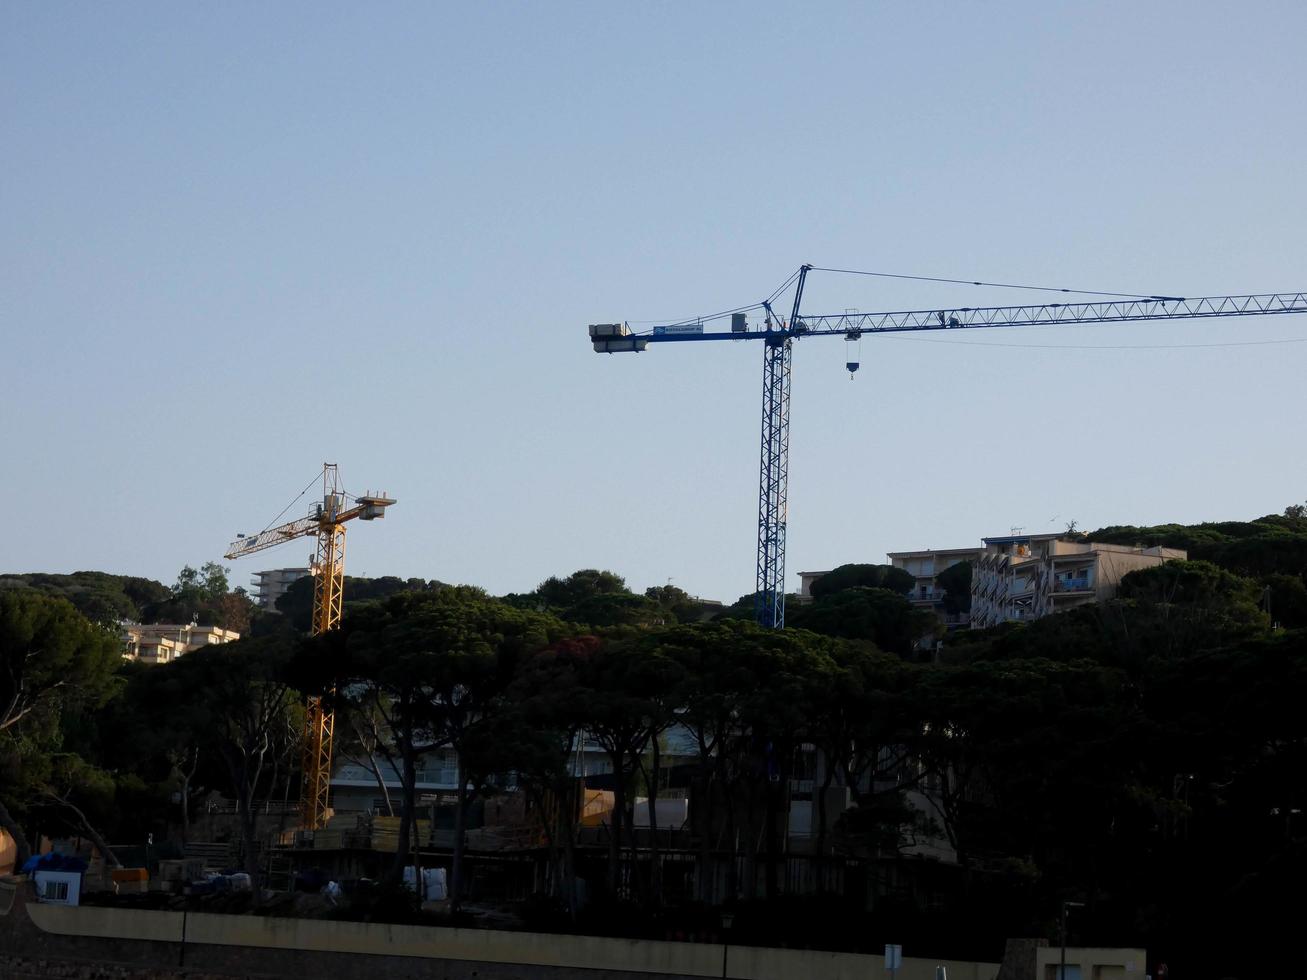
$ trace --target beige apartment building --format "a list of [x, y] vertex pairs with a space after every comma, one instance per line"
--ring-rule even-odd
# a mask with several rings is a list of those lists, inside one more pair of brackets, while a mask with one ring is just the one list
[[239, 639], [240, 633], [214, 626], [200, 626], [193, 624], [153, 624], [149, 625], [129, 624], [123, 630], [123, 658], [150, 664], [167, 663], [185, 654], [209, 645], [229, 643]]
[[[1032, 619], [1114, 597], [1121, 579], [1129, 572], [1188, 557], [1182, 549], [1118, 545], [1079, 540], [1055, 533], [984, 538], [982, 547], [893, 552], [887, 555], [890, 564], [911, 574], [916, 582], [907, 597], [915, 606], [932, 609], [947, 629], [984, 628], [1006, 622]], [[938, 585], [937, 577], [948, 568], [965, 561], [972, 565], [971, 612], [948, 612], [943, 604], [947, 592]], [[811, 601], [811, 585], [827, 571], [800, 572], [799, 601]]]
[[984, 552], [973, 563], [970, 624], [972, 628], [984, 628], [1005, 622], [1030, 620], [1113, 597], [1122, 578], [1128, 573], [1170, 561], [1187, 559], [1187, 552], [1180, 549], [1118, 545], [1069, 539], [1058, 533], [984, 538]]

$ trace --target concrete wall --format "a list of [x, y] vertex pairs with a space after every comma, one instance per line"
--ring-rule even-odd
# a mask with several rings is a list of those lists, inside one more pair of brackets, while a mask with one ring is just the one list
[[[1141, 949], [1095, 948], [1067, 947], [1065, 952], [1068, 977], [1079, 976], [1080, 980], [1143, 980], [1146, 969], [1146, 951]], [[1036, 950], [1036, 980], [1057, 980], [1062, 954], [1060, 947], [1050, 946]]]
[[[671, 980], [725, 976], [741, 980], [787, 980], [798, 977], [819, 977], [823, 980], [858, 980], [885, 975], [882, 956], [499, 931], [87, 907], [73, 908], [39, 905], [25, 900], [23, 884], [10, 914], [0, 916], [0, 974], [5, 972], [4, 956], [49, 960], [61, 954], [70, 959], [160, 968], [175, 967], [218, 975], [327, 976], [349, 980], [384, 976], [391, 980], [434, 976], [488, 980]], [[897, 980], [934, 980], [936, 965], [946, 965], [950, 980], [994, 980], [999, 965], [905, 957]]]

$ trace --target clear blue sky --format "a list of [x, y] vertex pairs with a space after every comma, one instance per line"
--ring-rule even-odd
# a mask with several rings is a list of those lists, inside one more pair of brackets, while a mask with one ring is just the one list
[[[680, 317], [761, 300], [801, 263], [1176, 295], [1305, 289], [1307, 4], [1130, 1], [1087, 4], [5, 3], [0, 10], [0, 380], [0, 442], [7, 507], [0, 571], [100, 569], [173, 581], [180, 566], [219, 557], [235, 533], [264, 527], [330, 459], [350, 490], [385, 489], [400, 500], [386, 520], [350, 532], [350, 574], [420, 576], [516, 592], [581, 567], [611, 567], [638, 589], [670, 580], [695, 594], [729, 600], [752, 590], [762, 350], [744, 344], [667, 345], [638, 356], [597, 356], [588, 349], [586, 323]], [[795, 350], [789, 572], [883, 558], [886, 550], [966, 546], [1009, 529], [1250, 518], [1307, 498], [1302, 406], [1307, 344], [1120, 350], [1113, 347], [1307, 338], [1307, 316], [1209, 323], [989, 331], [950, 344], [886, 337], [863, 340], [861, 373], [849, 383], [841, 341], [812, 339]], [[809, 312], [975, 305], [1033, 297], [965, 287], [813, 276]], [[305, 560], [305, 541], [243, 561], [232, 577]]]

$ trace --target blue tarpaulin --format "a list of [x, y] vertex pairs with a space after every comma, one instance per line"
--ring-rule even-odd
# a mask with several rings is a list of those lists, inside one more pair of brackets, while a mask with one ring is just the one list
[[87, 862], [80, 858], [51, 852], [46, 854], [32, 856], [23, 864], [20, 870], [25, 874], [31, 874], [36, 871], [59, 871], [77, 873], [84, 873], [88, 867]]

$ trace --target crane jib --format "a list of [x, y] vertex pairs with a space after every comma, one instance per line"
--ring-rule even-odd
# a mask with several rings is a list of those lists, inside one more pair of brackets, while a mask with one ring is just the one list
[[1083, 324], [1307, 313], [1307, 292], [1187, 298], [1147, 299], [1077, 304], [1049, 304], [980, 308], [960, 308], [859, 314], [814, 315], [800, 317], [799, 327], [770, 330], [689, 333], [671, 332], [668, 328], [630, 337], [649, 343], [672, 343], [729, 340], [778, 340], [820, 336], [955, 329], [1027, 326], [1054, 324]]

